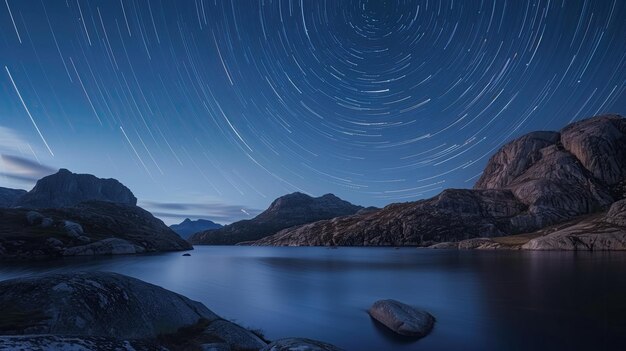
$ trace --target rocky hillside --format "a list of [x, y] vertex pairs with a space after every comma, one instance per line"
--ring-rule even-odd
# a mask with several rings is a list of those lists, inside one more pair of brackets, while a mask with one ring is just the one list
[[22, 259], [88, 255], [129, 254], [148, 252], [187, 250], [192, 249], [191, 245], [177, 235], [160, 220], [154, 217], [148, 212], [136, 206], [106, 202], [90, 201], [71, 207], [35, 210], [19, 208], [9, 209], [0, 209], [0, 259]]
[[222, 225], [209, 220], [200, 219], [196, 220], [191, 220], [187, 217], [184, 221], [179, 224], [172, 225], [169, 227], [183, 238], [187, 239], [193, 234], [204, 231], [209, 230], [219, 229], [223, 227]]
[[133, 205], [137, 205], [137, 199], [130, 190], [118, 181], [114, 179], [103, 179], [87, 174], [75, 174], [65, 169], [61, 169], [57, 173], [40, 179], [32, 190], [22, 196], [14, 203], [13, 207], [33, 208], [56, 208], [76, 205], [85, 201], [107, 201], [122, 204]]
[[276, 199], [269, 208], [251, 220], [245, 220], [233, 223], [220, 229], [201, 232], [190, 237], [189, 241], [194, 244], [207, 245], [233, 245], [238, 243], [257, 240], [276, 233], [283, 229], [295, 226], [336, 217], [356, 214], [363, 207], [354, 205], [331, 194], [327, 194], [316, 198], [297, 192]]
[[[606, 211], [614, 202], [624, 198], [626, 179], [626, 119], [616, 115], [603, 115], [568, 125], [559, 132], [533, 132], [509, 142], [491, 157], [482, 175], [472, 190], [449, 189], [430, 199], [414, 202], [389, 205], [379, 211], [321, 221], [287, 229], [256, 242], [255, 245], [411, 245], [424, 246], [446, 241], [454, 242], [479, 237], [489, 238], [536, 231], [553, 224], [574, 220], [585, 215]], [[626, 236], [626, 229], [617, 225], [620, 235]], [[555, 244], [554, 248], [565, 248]]]
[[13, 207], [17, 200], [25, 194], [28, 193], [24, 190], [0, 187], [0, 208]]

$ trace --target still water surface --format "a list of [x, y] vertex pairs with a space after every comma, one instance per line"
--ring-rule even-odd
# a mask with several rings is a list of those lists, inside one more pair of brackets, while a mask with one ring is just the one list
[[[377, 248], [338, 248], [208, 247], [199, 246], [186, 258], [180, 253], [102, 258], [75, 258], [52, 262], [0, 264], [0, 280], [49, 272], [94, 271], [110, 271], [129, 275], [166, 288], [202, 302], [215, 312], [248, 327], [261, 328], [270, 340], [294, 335], [328, 341], [349, 350], [626, 350], [626, 253], [520, 252], [503, 252]], [[372, 321], [365, 311], [373, 302], [383, 298], [392, 298], [429, 310], [438, 320], [430, 336], [415, 342], [399, 339]]]

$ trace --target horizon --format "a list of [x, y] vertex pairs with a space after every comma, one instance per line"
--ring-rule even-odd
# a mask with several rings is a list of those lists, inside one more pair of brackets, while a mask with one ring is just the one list
[[192, 3], [84, 3], [7, 1], [0, 9], [0, 49], [4, 54], [0, 82], [5, 98], [0, 106], [0, 186], [30, 190], [35, 180], [60, 168], [121, 181], [140, 199], [140, 204], [170, 225], [187, 218], [211, 220], [221, 224], [252, 218], [279, 196], [297, 191], [316, 196], [329, 193], [364, 207], [429, 198], [448, 188], [472, 188], [489, 157], [504, 143], [534, 130], [558, 130], [570, 122], [605, 113], [625, 113], [626, 41], [625, 4], [617, 2], [508, 4], [508, 9], [499, 2], [428, 7], [418, 2], [351, 2], [347, 4], [314, 2], [261, 4], [233, 3], [208, 4], [200, 10]]

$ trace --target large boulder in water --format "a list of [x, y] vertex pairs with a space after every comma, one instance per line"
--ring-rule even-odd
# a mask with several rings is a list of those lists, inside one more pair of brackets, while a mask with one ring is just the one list
[[175, 293], [137, 279], [113, 273], [93, 272], [67, 273], [7, 280], [0, 283], [0, 335], [44, 334], [109, 337], [122, 339], [153, 338], [163, 333], [172, 333], [183, 327], [195, 324], [202, 318], [213, 322], [220, 318], [202, 304]]
[[368, 311], [370, 316], [390, 329], [400, 335], [414, 337], [424, 337], [432, 330], [435, 320], [433, 316], [427, 312], [422, 310], [405, 304], [395, 300], [388, 299], [376, 301]]

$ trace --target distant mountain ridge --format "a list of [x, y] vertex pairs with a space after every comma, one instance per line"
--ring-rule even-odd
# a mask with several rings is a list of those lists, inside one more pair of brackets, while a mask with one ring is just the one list
[[363, 208], [343, 200], [332, 194], [328, 194], [314, 198], [305, 194], [297, 192], [277, 198], [263, 213], [252, 219], [235, 222], [220, 229], [201, 232], [190, 236], [189, 241], [194, 244], [205, 245], [232, 245], [244, 242], [257, 240], [286, 228], [325, 219], [355, 214]]
[[[616, 211], [625, 207], [616, 203], [626, 196], [626, 119], [618, 115], [602, 115], [570, 124], [558, 132], [532, 132], [509, 142], [491, 157], [474, 189], [448, 189], [433, 198], [414, 202], [391, 204], [378, 211], [320, 221], [285, 229], [274, 235], [258, 240], [254, 245], [391, 245], [395, 246], [406, 245], [424, 246], [447, 241], [455, 242], [480, 237], [492, 238], [536, 231], [551, 225], [580, 218], [590, 214], [606, 211], [615, 203], [606, 220], [594, 222], [585, 228], [612, 223], [611, 240], [593, 237], [594, 243], [578, 246], [599, 249], [615, 249], [626, 248], [626, 228], [615, 226]], [[552, 249], [571, 249], [580, 238], [573, 233], [581, 234], [579, 230], [561, 231], [562, 235], [568, 235], [567, 239], [560, 237], [537, 241], [525, 248], [539, 249], [543, 246]]]
[[0, 208], [12, 207], [17, 201], [20, 198], [28, 192], [25, 190], [0, 187]]
[[176, 224], [170, 226], [171, 229], [178, 234], [183, 238], [186, 239], [193, 234], [203, 231], [210, 230], [219, 229], [223, 227], [223, 225], [216, 223], [212, 221], [203, 219], [193, 220], [186, 218], [182, 223]]

